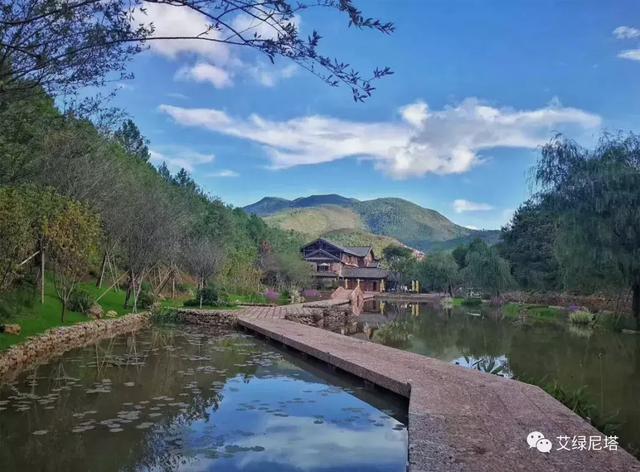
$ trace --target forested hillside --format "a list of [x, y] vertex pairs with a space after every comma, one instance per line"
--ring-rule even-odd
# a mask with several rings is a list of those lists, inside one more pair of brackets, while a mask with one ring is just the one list
[[[128, 120], [113, 127], [97, 127], [77, 114], [61, 113], [47, 94], [35, 87], [30, 94], [5, 95], [0, 107], [0, 261], [2, 272], [1, 292], [11, 290], [25, 281], [34, 280], [41, 284], [40, 264], [46, 262], [46, 272], [52, 271], [61, 300], [65, 305], [79, 280], [92, 273], [101, 279], [108, 273], [127, 287], [127, 303], [135, 305], [144, 292], [158, 292], [158, 283], [183, 273], [202, 288], [213, 282], [217, 289], [243, 293], [258, 293], [266, 280], [282, 286], [292, 283], [290, 276], [300, 276], [303, 265], [298, 252], [301, 241], [294, 234], [267, 226], [261, 219], [229, 206], [204, 192], [184, 169], [173, 176], [163, 163], [158, 170], [150, 163], [147, 143], [134, 123]], [[151, 285], [151, 273], [159, 275], [159, 280]]]
[[314, 237], [324, 236], [328, 237], [338, 230], [341, 241], [351, 240], [382, 247], [392, 244], [403, 244], [424, 251], [439, 249], [450, 249], [478, 238], [490, 244], [496, 243], [500, 231], [477, 231], [457, 225], [435, 210], [428, 209], [399, 198], [384, 198], [362, 201], [332, 194], [333, 195], [318, 195], [290, 200], [270, 197], [266, 197], [254, 204], [244, 207], [248, 213], [261, 216], [272, 226], [295, 231]]

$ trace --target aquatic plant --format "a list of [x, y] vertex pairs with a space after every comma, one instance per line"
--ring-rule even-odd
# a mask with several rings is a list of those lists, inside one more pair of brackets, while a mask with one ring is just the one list
[[294, 304], [298, 303], [302, 303], [305, 301], [304, 297], [300, 294], [299, 290], [295, 289], [291, 289], [289, 295], [290, 302]]
[[574, 324], [585, 325], [591, 324], [594, 318], [592, 313], [587, 311], [579, 310], [578, 311], [574, 311], [569, 314], [569, 321]]
[[407, 322], [392, 321], [376, 330], [372, 337], [374, 341], [391, 347], [402, 348], [407, 346], [411, 337], [410, 330]]
[[461, 304], [467, 306], [478, 306], [482, 304], [482, 298], [471, 297], [470, 298], [466, 298], [462, 300]]
[[573, 389], [562, 386], [556, 381], [548, 382], [544, 379], [533, 379], [520, 376], [517, 380], [538, 386], [574, 412], [586, 420], [605, 435], [611, 435], [615, 434], [621, 425], [617, 412], [608, 416], [604, 416], [603, 412], [592, 402], [587, 392], [587, 386], [585, 385]]
[[440, 305], [445, 309], [449, 309], [453, 308], [454, 304], [454, 301], [452, 297], [443, 297], [440, 301]]
[[632, 317], [626, 315], [607, 312], [601, 312], [594, 316], [594, 325], [600, 328], [609, 329], [617, 332], [621, 332], [625, 329], [635, 329], [636, 326], [635, 321]]
[[476, 370], [487, 373], [500, 376], [507, 376], [503, 373], [505, 370], [506, 366], [497, 362], [496, 358], [490, 357], [482, 358], [472, 362], [469, 357], [465, 356], [465, 360], [470, 367]]

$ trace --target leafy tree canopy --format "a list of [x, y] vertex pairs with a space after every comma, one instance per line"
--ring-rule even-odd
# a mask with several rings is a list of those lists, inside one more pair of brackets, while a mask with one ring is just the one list
[[[66, 0], [59, 2], [44, 0], [1, 0], [0, 34], [2, 38], [0, 49], [0, 95], [10, 92], [27, 91], [39, 86], [54, 94], [72, 94], [87, 86], [103, 86], [108, 80], [132, 77], [127, 71], [128, 61], [154, 41], [179, 40], [226, 44], [257, 51], [273, 62], [278, 57], [290, 60], [319, 77], [331, 86], [346, 85], [352, 90], [354, 100], [363, 101], [375, 90], [372, 82], [391, 73], [388, 67], [377, 68], [369, 75], [363, 76], [348, 64], [319, 53], [321, 35], [314, 29], [307, 38], [300, 36], [295, 17], [305, 10], [316, 8], [329, 8], [347, 17], [349, 26], [390, 34], [394, 29], [392, 24], [364, 16], [351, 0], [254, 0], [237, 2], [232, 0], [177, 0], [169, 2], [161, 0]], [[203, 21], [202, 31], [167, 36], [146, 17], [147, 7], [152, 4], [187, 10]], [[247, 19], [255, 26], [241, 28], [235, 25], [245, 22], [238, 20]]]

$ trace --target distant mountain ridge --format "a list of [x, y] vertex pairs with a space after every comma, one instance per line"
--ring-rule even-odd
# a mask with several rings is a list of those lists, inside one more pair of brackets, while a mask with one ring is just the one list
[[334, 194], [296, 198], [292, 200], [274, 197], [266, 197], [255, 203], [244, 207], [245, 211], [262, 217], [271, 225], [305, 234], [311, 237], [333, 237], [338, 242], [346, 241], [377, 245], [378, 249], [395, 241], [422, 251], [449, 249], [477, 238], [483, 239], [490, 244], [497, 242], [499, 234], [498, 230], [473, 230], [456, 224], [438, 212], [399, 198], [381, 198], [363, 201]]
[[246, 212], [254, 214], [258, 216], [269, 216], [288, 209], [304, 208], [317, 206], [330, 205], [349, 207], [358, 200], [341, 196], [337, 194], [329, 194], [325, 195], [314, 195], [307, 197], [301, 197], [293, 200], [289, 200], [277, 197], [265, 197], [256, 203], [243, 207]]

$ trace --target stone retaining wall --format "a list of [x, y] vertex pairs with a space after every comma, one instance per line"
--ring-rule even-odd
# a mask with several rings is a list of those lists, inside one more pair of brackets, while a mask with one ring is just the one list
[[175, 317], [176, 321], [187, 324], [218, 328], [234, 328], [238, 320], [236, 314], [229, 312], [207, 310], [191, 309], [179, 309], [175, 311]]
[[352, 314], [349, 306], [345, 307], [337, 307], [308, 309], [298, 312], [287, 313], [284, 317], [287, 320], [293, 321], [310, 326], [321, 328], [334, 332], [344, 334], [352, 334], [357, 331], [358, 320], [356, 315]]
[[563, 293], [537, 293], [515, 292], [510, 292], [503, 295], [505, 301], [553, 306], [567, 307], [573, 305], [587, 308], [593, 312], [597, 312], [608, 311], [616, 313], [631, 314], [631, 306], [629, 298], [625, 299], [618, 299], [614, 297], [598, 296], [594, 295], [590, 296], [574, 295]]
[[97, 342], [104, 339], [131, 332], [136, 331], [148, 325], [150, 321], [150, 315], [145, 313], [127, 315], [116, 319], [104, 320], [98, 320], [50, 329], [39, 335], [29, 338], [23, 343], [13, 346], [6, 351], [0, 354], [0, 383], [11, 379], [20, 373], [37, 365], [48, 361], [70, 350], [83, 347]]

